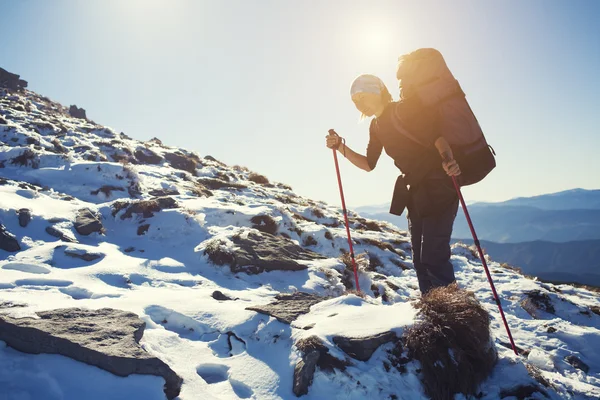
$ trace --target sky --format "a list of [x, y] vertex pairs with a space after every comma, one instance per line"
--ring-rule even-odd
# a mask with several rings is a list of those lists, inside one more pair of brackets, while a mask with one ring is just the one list
[[[467, 201], [498, 201], [577, 188], [599, 189], [600, 175], [600, 2], [595, 0], [413, 1], [285, 1], [39, 0], [0, 0], [0, 66], [30, 82], [28, 88], [67, 106], [75, 104], [86, 109], [88, 118], [141, 141], [157, 137], [167, 145], [183, 147], [231, 164], [245, 166], [275, 181], [290, 184], [297, 194], [338, 205], [340, 200], [332, 152], [324, 146], [327, 130], [333, 128], [346, 139], [347, 146], [364, 155], [368, 139], [368, 121], [361, 122], [348, 94], [352, 80], [362, 72], [381, 76], [396, 100], [398, 96], [395, 68], [398, 56], [425, 46], [440, 49], [455, 77], [459, 80], [487, 138], [496, 151], [498, 167], [482, 182], [462, 189]], [[398, 170], [384, 153], [376, 169], [367, 173], [340, 159], [346, 202], [350, 207], [389, 203]]]

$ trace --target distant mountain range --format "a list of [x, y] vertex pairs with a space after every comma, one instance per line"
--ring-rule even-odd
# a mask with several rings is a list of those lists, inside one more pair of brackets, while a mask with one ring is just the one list
[[[522, 268], [524, 272], [548, 280], [570, 281], [587, 284], [600, 285], [600, 190], [573, 189], [561, 192], [531, 197], [524, 197], [496, 203], [475, 203], [468, 206], [477, 234], [487, 251], [494, 260], [507, 263]], [[402, 229], [407, 229], [406, 216], [398, 217], [388, 213], [389, 205], [359, 207], [354, 210], [367, 217], [389, 221]], [[463, 212], [459, 210], [453, 232], [453, 237], [467, 243], [472, 243], [472, 237]]]

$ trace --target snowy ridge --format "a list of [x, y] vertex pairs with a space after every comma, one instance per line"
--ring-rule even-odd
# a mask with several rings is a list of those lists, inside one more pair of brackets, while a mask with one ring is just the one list
[[[313, 334], [323, 339], [334, 357], [352, 362], [346, 370], [317, 371], [305, 399], [419, 399], [424, 397], [415, 360], [401, 370], [390, 366], [392, 344], [382, 345], [368, 361], [352, 360], [331, 342], [334, 335], [361, 337], [392, 330], [397, 333], [413, 323], [416, 312], [409, 302], [419, 297], [407, 234], [384, 222], [367, 220], [350, 211], [355, 253], [361, 255], [360, 285], [366, 295], [364, 299], [348, 292], [348, 271], [340, 256], [348, 247], [340, 207], [299, 197], [289, 187], [237, 166], [228, 166], [212, 158], [162, 144], [157, 138], [143, 143], [87, 120], [70, 117], [66, 108], [28, 90], [21, 92], [0, 92], [0, 222], [16, 238], [21, 249], [13, 254], [0, 249], [0, 312], [14, 316], [30, 316], [37, 311], [66, 307], [115, 308], [136, 313], [148, 324], [141, 343], [146, 350], [162, 359], [184, 379], [180, 399], [292, 399], [293, 369], [301, 354], [294, 344]], [[526, 351], [520, 358], [502, 343], [509, 342], [480, 262], [466, 246], [454, 245], [452, 259], [459, 285], [471, 289], [492, 316], [492, 327], [500, 358], [492, 375], [480, 388], [482, 399], [511, 398], [595, 398], [600, 397], [600, 303], [598, 293], [566, 285], [555, 286], [527, 279], [515, 271], [490, 260], [489, 265], [517, 346]], [[120, 378], [60, 356], [23, 354], [0, 346], [0, 384], [10, 398], [70, 399], [75, 398], [163, 398], [161, 378], [146, 376]], [[250, 269], [236, 271], [210, 257], [213, 251], [225, 258], [239, 250], [239, 240], [267, 231], [319, 254], [324, 258], [295, 260], [299, 270], [258, 271]], [[276, 295], [300, 291], [330, 296], [289, 325], [245, 308], [272, 303]], [[87, 208], [100, 217], [104, 231], [82, 236], [75, 228], [77, 213]], [[30, 209], [31, 221], [23, 228], [17, 214], [22, 208]], [[587, 373], [567, 362], [573, 356], [587, 365]], [[217, 290], [234, 300], [220, 302], [212, 297]], [[48, 226], [63, 237], [62, 241], [48, 232]]]

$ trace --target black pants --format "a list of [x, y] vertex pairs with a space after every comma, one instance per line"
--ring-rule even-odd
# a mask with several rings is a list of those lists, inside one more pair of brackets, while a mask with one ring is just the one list
[[458, 210], [458, 198], [451, 179], [444, 173], [437, 172], [431, 175], [410, 193], [408, 204], [408, 219], [412, 245], [413, 261], [417, 276], [420, 289], [423, 295], [433, 288], [448, 285], [455, 280], [454, 270], [450, 260], [451, 253], [450, 248], [450, 243], [454, 221]]

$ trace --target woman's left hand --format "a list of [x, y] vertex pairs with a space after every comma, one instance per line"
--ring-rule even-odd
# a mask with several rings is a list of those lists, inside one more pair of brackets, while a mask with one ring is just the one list
[[461, 174], [461, 172], [458, 164], [455, 159], [451, 159], [450, 161], [444, 161], [442, 164], [443, 167], [448, 176], [457, 176]]

